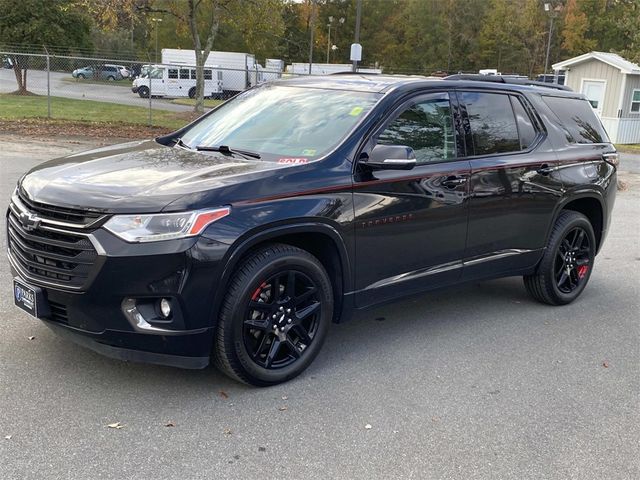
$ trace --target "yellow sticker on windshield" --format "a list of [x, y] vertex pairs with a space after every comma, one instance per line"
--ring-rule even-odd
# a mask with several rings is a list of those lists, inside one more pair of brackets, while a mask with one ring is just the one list
[[316, 149], [305, 149], [302, 151], [302, 155], [307, 156], [314, 156], [316, 153]]
[[357, 116], [362, 113], [363, 109], [363, 107], [357, 106], [353, 108], [350, 113], [351, 116]]

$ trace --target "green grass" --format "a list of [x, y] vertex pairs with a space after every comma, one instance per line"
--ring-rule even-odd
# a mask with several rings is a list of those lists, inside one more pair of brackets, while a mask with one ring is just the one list
[[[88, 100], [81, 100], [58, 97], [51, 97], [51, 115], [53, 119], [85, 122], [110, 123], [147, 126], [148, 122], [148, 109], [143, 107], [131, 106]], [[31, 118], [47, 118], [47, 96], [20, 96], [9, 94], [0, 94], [0, 120], [13, 120]], [[159, 110], [153, 110], [152, 115], [153, 125], [176, 129], [189, 122], [193, 115], [187, 112], [182, 113]]]
[[[195, 106], [195, 99], [187, 98], [177, 98], [172, 100], [171, 99], [171, 103], [182, 105]], [[223, 102], [220, 100], [208, 99], [204, 99], [204, 106], [207, 108], [212, 108], [217, 106]]]
[[622, 152], [635, 153], [639, 153], [640, 155], [640, 144], [616, 144], [615, 146], [618, 151]]
[[109, 85], [121, 86], [131, 88], [132, 81], [128, 79], [117, 80], [111, 81], [106, 80], [90, 79], [79, 79], [75, 78], [71, 77], [63, 77], [62, 81], [73, 84], [78, 83], [86, 84]]

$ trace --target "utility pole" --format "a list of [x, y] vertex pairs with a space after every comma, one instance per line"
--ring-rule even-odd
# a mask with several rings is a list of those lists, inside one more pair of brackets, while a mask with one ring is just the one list
[[310, 0], [310, 8], [311, 8], [309, 25], [310, 31], [310, 35], [309, 58], [309, 68], [308, 72], [310, 76], [312, 71], [314, 38], [315, 18], [315, 8], [316, 0]]
[[327, 25], [328, 29], [327, 49], [326, 56], [326, 62], [328, 65], [330, 58], [331, 36], [331, 28], [333, 20], [333, 16], [329, 16], [328, 18], [329, 22]]
[[[359, 45], [360, 34], [361, 16], [362, 4], [362, 0], [357, 0], [356, 15], [356, 19], [355, 36], [354, 43]], [[353, 72], [357, 72], [357, 67], [358, 61], [353, 59], [353, 69], [352, 67]]]

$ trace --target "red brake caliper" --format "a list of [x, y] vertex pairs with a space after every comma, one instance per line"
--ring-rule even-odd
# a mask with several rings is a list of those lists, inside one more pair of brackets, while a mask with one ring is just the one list
[[582, 265], [578, 267], [577, 271], [579, 279], [580, 279], [584, 278], [587, 272], [589, 267], [586, 265]]
[[267, 285], [266, 282], [263, 282], [253, 294], [251, 298], [252, 301], [256, 301], [258, 298], [261, 292], [266, 286]]

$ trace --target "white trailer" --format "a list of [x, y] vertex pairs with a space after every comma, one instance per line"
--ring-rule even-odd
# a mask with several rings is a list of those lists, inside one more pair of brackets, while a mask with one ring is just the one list
[[266, 82], [276, 80], [281, 78], [285, 67], [284, 61], [280, 59], [266, 59], [264, 69], [258, 64], [260, 75], [260, 82]]
[[[257, 64], [254, 55], [246, 53], [217, 51], [211, 51], [208, 57], [205, 61], [205, 66], [210, 67], [214, 66], [222, 71], [223, 83], [223, 89], [225, 93], [230, 94], [236, 93], [247, 89], [259, 83], [259, 73]], [[162, 56], [162, 63], [173, 64], [195, 65], [195, 50], [170, 49], [166, 48], [161, 50]]]
[[[184, 97], [195, 98], [196, 86], [196, 67], [187, 65], [149, 65], [143, 67], [144, 76], [134, 79], [131, 90], [143, 98], [148, 98], [149, 94], [160, 97]], [[203, 69], [204, 81], [204, 97], [221, 98], [223, 90], [223, 82], [222, 71], [212, 66], [208, 66]]]
[[[352, 64], [336, 64], [314, 63], [311, 69], [311, 75], [328, 75], [333, 73], [346, 72], [352, 72]], [[296, 75], [309, 75], [309, 63], [293, 63], [287, 67], [287, 72]], [[378, 74], [382, 73], [382, 70], [377, 68], [364, 68], [358, 67], [358, 73], [374, 73]]]

